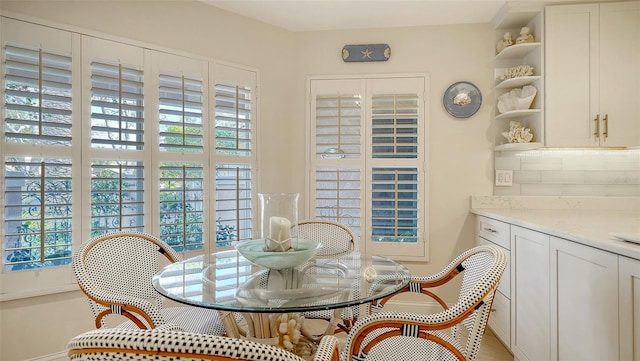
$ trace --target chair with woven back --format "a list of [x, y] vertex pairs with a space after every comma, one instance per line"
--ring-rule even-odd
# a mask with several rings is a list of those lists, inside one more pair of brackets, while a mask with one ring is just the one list
[[[281, 348], [275, 346], [242, 339], [186, 332], [173, 325], [166, 324], [156, 329], [101, 329], [89, 331], [79, 335], [70, 340], [67, 345], [68, 355], [71, 361], [107, 361], [142, 360], [171, 361], [175, 360], [190, 361], [212, 360], [221, 361], [305, 361], [305, 359]], [[333, 336], [325, 336], [320, 342], [313, 357], [313, 361], [339, 361], [338, 340]]]
[[123, 316], [127, 319], [115, 327], [122, 328], [152, 329], [165, 324], [176, 324], [183, 329], [190, 332], [219, 335], [224, 334], [225, 330], [217, 311], [188, 306], [163, 307], [163, 297], [156, 292], [152, 285], [152, 276], [159, 271], [161, 263], [171, 263], [181, 259], [180, 255], [169, 245], [153, 236], [139, 232], [124, 231], [101, 235], [85, 241], [73, 256], [73, 270], [79, 286], [86, 296], [95, 320], [95, 328], [107, 327], [107, 319], [113, 315]]
[[356, 235], [347, 225], [337, 222], [322, 220], [306, 220], [298, 222], [298, 237], [304, 239], [314, 240], [319, 242], [323, 245], [322, 249], [318, 252], [318, 256], [326, 256], [344, 253], [350, 251], [357, 251], [359, 248]]
[[[318, 241], [323, 246], [318, 253], [318, 257], [330, 257], [336, 255], [359, 250], [358, 240], [355, 234], [350, 227], [342, 223], [325, 220], [304, 220], [297, 223], [298, 238]], [[360, 308], [359, 305], [341, 310], [342, 324], [337, 325], [336, 333], [341, 331], [348, 332], [349, 328], [357, 319]], [[336, 310], [328, 310], [324, 311], [315, 311], [302, 313], [306, 318], [319, 319], [330, 321], [335, 314]]]
[[[488, 245], [475, 247], [462, 253], [441, 271], [434, 275], [425, 277], [413, 275], [409, 284], [398, 293], [373, 302], [371, 306], [371, 314], [358, 321], [351, 329], [342, 352], [342, 361], [355, 360], [359, 361], [406, 360], [476, 360], [489, 316], [494, 294], [507, 263], [507, 257], [499, 247]], [[418, 293], [435, 299], [442, 311], [430, 314], [417, 314], [405, 312], [384, 311], [384, 305], [391, 299], [404, 292]], [[430, 289], [446, 284], [462, 273], [462, 280], [457, 301], [450, 306]]]

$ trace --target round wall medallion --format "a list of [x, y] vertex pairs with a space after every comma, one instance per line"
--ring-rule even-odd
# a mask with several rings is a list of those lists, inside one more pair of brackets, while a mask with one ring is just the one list
[[462, 81], [452, 84], [445, 92], [443, 98], [443, 104], [448, 113], [457, 118], [468, 118], [478, 111], [482, 102], [482, 95], [478, 88], [473, 83]]

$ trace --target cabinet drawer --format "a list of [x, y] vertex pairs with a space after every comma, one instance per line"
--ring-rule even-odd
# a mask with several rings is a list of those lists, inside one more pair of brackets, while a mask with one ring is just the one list
[[498, 291], [495, 294], [488, 322], [489, 326], [496, 336], [509, 348], [511, 347], [510, 340], [510, 300]]
[[[500, 247], [505, 253], [507, 257], [507, 264], [498, 286], [498, 290], [509, 299], [511, 298], [510, 295], [511, 283], [510, 279], [511, 269], [511, 259], [510, 250], [503, 248], [505, 247]], [[483, 245], [492, 244], [492, 243], [481, 237], [478, 237], [477, 242], [479, 245]]]
[[476, 223], [477, 227], [476, 231], [479, 236], [499, 245], [500, 246], [506, 249], [510, 249], [510, 227], [508, 223], [503, 222], [482, 216], [478, 216]]

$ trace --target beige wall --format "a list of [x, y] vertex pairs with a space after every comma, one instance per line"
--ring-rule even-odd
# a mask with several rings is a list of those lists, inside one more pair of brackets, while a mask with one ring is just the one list
[[[474, 228], [473, 217], [469, 215], [469, 199], [471, 195], [492, 194], [493, 162], [492, 140], [490, 129], [490, 117], [493, 107], [493, 47], [492, 40], [493, 27], [489, 24], [401, 28], [397, 29], [377, 29], [296, 33], [295, 62], [296, 67], [294, 130], [295, 149], [304, 149], [305, 129], [305, 95], [306, 77], [310, 75], [404, 73], [427, 73], [430, 79], [426, 97], [428, 103], [429, 141], [427, 164], [430, 186], [429, 216], [430, 238], [430, 259], [429, 263], [407, 264], [414, 274], [429, 274], [437, 272], [464, 250], [472, 246], [474, 241]], [[479, 111], [473, 117], [463, 120], [450, 117], [442, 105], [443, 92], [453, 83], [461, 80], [470, 81], [479, 87], [485, 100]], [[386, 62], [358, 63], [344, 63], [341, 58], [341, 49], [346, 44], [365, 44], [370, 43], [388, 43], [391, 48], [391, 59]], [[304, 152], [295, 153], [294, 164], [304, 164]], [[304, 184], [304, 172], [296, 172], [296, 184]]]
[[[489, 127], [492, 108], [493, 55], [492, 26], [488, 24], [324, 32], [293, 33], [191, 1], [108, 1], [3, 1], [0, 5], [3, 14], [21, 14], [94, 31], [253, 67], [260, 71], [261, 109], [259, 147], [262, 175], [260, 189], [265, 192], [294, 191], [304, 193], [305, 172], [301, 172], [306, 147], [305, 112], [306, 77], [310, 75], [342, 74], [429, 73], [430, 81], [427, 96], [429, 111], [428, 117], [430, 133], [428, 164], [430, 179], [430, 262], [408, 265], [414, 273], [425, 274], [437, 271], [474, 242], [473, 218], [468, 214], [470, 195], [492, 194], [492, 139]], [[63, 351], [68, 338], [93, 327], [88, 307], [80, 291], [63, 294], [0, 302], [0, 360], [15, 360], [31, 358]], [[442, 94], [450, 84], [460, 80], [471, 81], [479, 87], [485, 101], [477, 114], [465, 121], [449, 117], [442, 105]], [[388, 43], [392, 50], [391, 60], [383, 63], [343, 63], [339, 55], [343, 44]]]

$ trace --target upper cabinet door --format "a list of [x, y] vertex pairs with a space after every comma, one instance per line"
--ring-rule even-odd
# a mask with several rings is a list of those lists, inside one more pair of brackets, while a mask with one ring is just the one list
[[640, 108], [637, 101], [640, 95], [640, 1], [618, 3], [550, 6], [546, 10], [546, 63], [546, 114], [545, 125], [547, 146], [635, 146], [640, 144]]
[[600, 108], [601, 118], [606, 117], [602, 131], [606, 133], [600, 144], [606, 146], [640, 146], [640, 1], [618, 3], [604, 3], [600, 5]]

